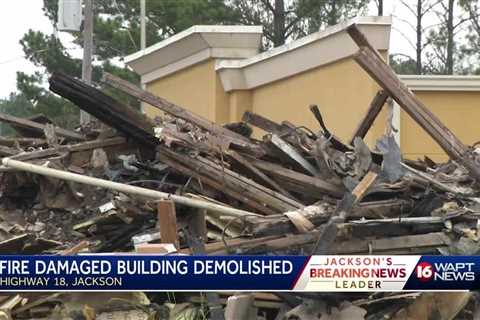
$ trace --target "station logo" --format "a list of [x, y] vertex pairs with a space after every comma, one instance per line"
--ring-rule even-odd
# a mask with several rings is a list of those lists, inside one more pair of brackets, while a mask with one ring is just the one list
[[466, 262], [455, 262], [437, 263], [421, 262], [417, 264], [415, 270], [415, 274], [419, 281], [423, 282], [438, 281], [448, 282], [455, 281], [464, 281], [471, 282], [475, 281], [474, 263]]

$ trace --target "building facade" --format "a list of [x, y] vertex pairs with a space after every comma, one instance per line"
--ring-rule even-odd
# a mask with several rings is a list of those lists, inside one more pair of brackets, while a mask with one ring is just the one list
[[[319, 106], [326, 124], [335, 135], [347, 142], [380, 87], [352, 58], [358, 49], [345, 30], [351, 23], [356, 23], [374, 47], [387, 60], [390, 40], [391, 17], [358, 17], [265, 52], [260, 52], [262, 29], [256, 26], [195, 26], [159, 43], [126, 57], [127, 64], [141, 76], [141, 82], [149, 91], [221, 124], [240, 121], [245, 111], [254, 112], [277, 122], [288, 121], [298, 126], [305, 126], [313, 130], [319, 130], [318, 124], [308, 108], [311, 103]], [[431, 110], [467, 144], [477, 142], [475, 119], [480, 119], [480, 77], [433, 77], [401, 76], [407, 84]], [[393, 108], [393, 123], [396, 130], [395, 134], [404, 155], [411, 159], [427, 155], [436, 160], [447, 159], [439, 147], [395, 104]], [[365, 139], [371, 147], [384, 132], [388, 108], [384, 108]], [[147, 115], [154, 117], [160, 111], [146, 104], [143, 109]], [[255, 130], [254, 135], [261, 136], [261, 132]]]

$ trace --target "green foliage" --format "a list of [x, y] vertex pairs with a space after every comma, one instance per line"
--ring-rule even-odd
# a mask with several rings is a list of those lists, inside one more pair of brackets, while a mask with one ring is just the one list
[[[288, 41], [288, 39], [296, 39], [317, 31], [329, 25], [335, 24], [341, 21], [354, 16], [365, 11], [369, 0], [283, 0], [279, 1], [263, 0], [231, 0], [229, 4], [232, 14], [230, 17], [236, 24], [257, 25], [263, 25], [265, 40], [264, 46], [267, 48], [280, 45]], [[283, 4], [283, 9], [276, 6]]]
[[[173, 35], [193, 25], [224, 24], [232, 24], [263, 25], [266, 41], [265, 47], [283, 44], [286, 40], [301, 37], [329, 24], [333, 24], [361, 12], [369, 0], [148, 0], [146, 22], [147, 46]], [[29, 30], [20, 41], [27, 58], [44, 71], [31, 74], [17, 73], [17, 88], [22, 99], [26, 99], [31, 103], [31, 107], [25, 109], [26, 114], [43, 113], [61, 126], [70, 127], [76, 126], [79, 112], [78, 108], [67, 101], [51, 93], [45, 88], [49, 74], [60, 71], [77, 77], [81, 77], [81, 60], [72, 57], [55, 34], [48, 35], [38, 31]], [[139, 0], [95, 0], [94, 41], [94, 65], [92, 80], [97, 83], [104, 70], [134, 83], [140, 82], [138, 76], [126, 68], [120, 67], [118, 63], [125, 56], [139, 50], [140, 28]], [[44, 0], [43, 12], [55, 26], [57, 19], [58, 0]], [[132, 106], [138, 106], [137, 100], [109, 88], [103, 89]], [[74, 42], [82, 47], [82, 34], [74, 31]]]
[[397, 74], [403, 75], [416, 74], [416, 61], [408, 56], [399, 54], [394, 54], [390, 55], [389, 60], [390, 65], [394, 70]]
[[[30, 115], [34, 112], [34, 107], [32, 103], [24, 96], [11, 93], [9, 97], [5, 99], [0, 100], [0, 112], [9, 114], [20, 117], [26, 117]], [[0, 136], [10, 136], [14, 134], [14, 130], [7, 124], [2, 122], [0, 125]]]

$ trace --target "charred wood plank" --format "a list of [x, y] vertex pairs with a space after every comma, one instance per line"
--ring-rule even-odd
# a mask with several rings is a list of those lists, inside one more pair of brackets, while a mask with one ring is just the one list
[[49, 80], [50, 86], [50, 90], [69, 100], [75, 104], [80, 108], [106, 124], [116, 129], [128, 137], [130, 137], [143, 144], [151, 146], [156, 146], [159, 142], [154, 133], [153, 129], [154, 125], [152, 121], [133, 108], [125, 105], [95, 88], [79, 80], [64, 74], [54, 73]]
[[205, 165], [209, 166], [217, 170], [217, 173], [221, 175], [222, 181], [225, 177], [227, 175], [234, 179], [235, 183], [243, 184], [250, 189], [256, 190], [256, 192], [260, 192], [279, 200], [282, 204], [281, 206], [288, 210], [292, 210], [298, 208], [302, 208], [304, 204], [283, 195], [250, 179], [244, 176], [206, 158], [204, 157], [198, 156], [194, 159], [196, 159]]
[[389, 96], [387, 92], [383, 90], [379, 90], [376, 95], [372, 101], [364, 117], [359, 124], [352, 136], [350, 140], [350, 145], [353, 145], [353, 140], [354, 142], [355, 137], [359, 137], [363, 139], [371, 127], [373, 123], [382, 109], [383, 106], [387, 100]]
[[284, 125], [279, 124], [269, 119], [255, 113], [247, 111], [243, 115], [242, 120], [247, 123], [259, 128], [267, 132], [273, 133], [281, 136], [291, 131], [291, 129]]
[[279, 177], [278, 178], [290, 181], [295, 184], [304, 186], [311, 189], [313, 191], [318, 192], [318, 197], [327, 194], [338, 198], [342, 196], [344, 192], [344, 188], [343, 186], [331, 183], [318, 178], [309, 176], [283, 167], [279, 165], [264, 161], [256, 159], [251, 158], [253, 165], [264, 171], [271, 176], [275, 178]]
[[343, 223], [352, 210], [354, 205], [359, 202], [369, 187], [373, 184], [377, 177], [377, 173], [369, 171], [358, 184], [351, 193], [346, 193], [345, 195], [339, 203], [333, 215], [332, 215], [320, 234], [317, 242], [318, 246], [315, 250], [316, 254], [327, 254], [337, 235], [337, 226], [339, 223]]
[[[356, 239], [338, 241], [332, 245], [331, 250], [332, 254], [398, 254], [429, 253], [433, 252], [438, 248], [448, 247], [451, 243], [451, 239], [443, 232], [434, 232], [432, 233], [362, 240]], [[224, 255], [230, 253], [231, 248], [235, 248], [235, 251], [244, 254], [252, 254], [269, 253], [288, 250], [301, 249], [305, 252], [311, 252], [313, 246], [318, 239], [319, 231], [313, 231], [305, 234], [290, 235], [279, 237], [272, 236], [253, 239], [232, 239], [228, 244], [228, 248], [225, 248], [223, 242], [214, 243], [207, 245], [207, 252], [211, 255]]]
[[164, 148], [159, 150], [157, 157], [164, 163], [175, 169], [177, 171], [197, 179], [209, 186], [246, 205], [247, 207], [268, 215], [277, 213], [276, 211], [266, 206], [262, 203], [258, 202], [251, 198], [249, 194], [233, 188], [226, 187], [225, 184], [214, 179], [211, 175], [200, 172], [191, 166], [190, 161], [182, 155], [171, 152], [168, 149]]
[[29, 147], [31, 147], [42, 146], [46, 144], [46, 140], [45, 139], [37, 138], [27, 138], [15, 137], [11, 138], [5, 137], [0, 137], [0, 145], [6, 146], [9, 147], [14, 147], [18, 145], [22, 147], [24, 146]]
[[101, 140], [94, 140], [80, 143], [76, 144], [66, 145], [62, 145], [56, 148], [50, 148], [31, 152], [17, 153], [9, 158], [24, 161], [39, 159], [56, 155], [67, 152], [77, 152], [91, 150], [98, 148], [102, 148], [114, 146], [121, 145], [126, 143], [126, 139], [122, 137], [117, 137]]
[[[361, 221], [367, 223], [373, 219], [372, 223], [382, 221], [392, 221], [398, 217], [409, 213], [413, 208], [413, 201], [398, 199], [374, 201], [369, 202], [359, 203], [353, 207], [350, 218], [355, 218], [366, 219]], [[270, 235], [279, 235], [293, 233], [297, 230], [288, 218], [279, 216], [278, 219], [265, 219], [261, 217], [246, 217], [245, 221], [249, 232], [256, 237], [260, 237]], [[330, 217], [335, 213], [335, 209], [334, 205], [325, 203], [308, 206], [315, 210], [305, 210], [305, 208], [298, 210], [298, 213], [302, 215], [314, 225], [317, 226], [327, 222]], [[385, 217], [396, 217], [389, 220], [381, 219]]]
[[[36, 132], [43, 136], [46, 125], [33, 121], [29, 120], [2, 113], [0, 113], [0, 121], [3, 122], [14, 125], [18, 127], [27, 128], [31, 131]], [[55, 126], [54, 129], [55, 133], [59, 136], [78, 141], [82, 141], [87, 140], [85, 136], [81, 134]]]
[[157, 209], [158, 225], [160, 230], [161, 240], [162, 243], [170, 243], [174, 245], [179, 250], [179, 241], [177, 231], [177, 219], [175, 205], [173, 201], [169, 200], [160, 200], [157, 205]]
[[249, 160], [244, 157], [240, 154], [232, 150], [227, 152], [227, 154], [244, 167], [250, 171], [253, 175], [257, 177], [264, 182], [278, 191], [285, 196], [297, 201], [292, 195], [281, 186], [272, 179], [266, 175], [260, 170], [251, 164]]
[[231, 143], [240, 147], [259, 153], [263, 153], [259, 146], [253, 143], [247, 138], [223, 127], [188, 110], [182, 107], [170, 102], [163, 98], [156, 96], [151, 93], [141, 89], [129, 82], [108, 73], [104, 73], [103, 81], [111, 86], [145, 102], [169, 114], [194, 124], [207, 131], [215, 135], [220, 136]]
[[264, 208], [263, 212], [268, 214], [277, 213], [293, 210], [297, 208], [303, 207], [303, 204], [299, 203], [263, 186], [232, 171], [227, 168], [223, 168], [200, 156], [192, 157], [177, 153], [169, 149], [163, 147], [159, 147], [161, 161], [164, 161], [164, 155], [174, 160], [167, 163], [173, 167], [178, 167], [179, 164], [184, 167], [183, 170], [188, 167], [187, 172], [198, 178], [218, 190], [225, 193], [238, 194], [243, 195], [238, 199], [245, 203], [245, 199], [252, 200]]

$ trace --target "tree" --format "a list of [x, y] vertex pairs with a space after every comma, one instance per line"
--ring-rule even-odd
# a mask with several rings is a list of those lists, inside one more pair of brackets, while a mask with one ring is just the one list
[[461, 33], [468, 29], [468, 24], [471, 20], [467, 13], [459, 6], [459, 0], [447, 0], [440, 2], [438, 8], [435, 12], [440, 24], [438, 28], [430, 31], [428, 36], [428, 40], [431, 44], [431, 52], [428, 57], [434, 64], [432, 70], [433, 73], [447, 74], [460, 73], [465, 73], [469, 68], [464, 62], [465, 55], [463, 53], [465, 48], [459, 40], [462, 38]]
[[400, 54], [391, 54], [389, 58], [389, 61], [390, 65], [394, 70], [397, 74], [406, 75], [413, 74], [417, 74], [417, 61], [416, 61], [409, 56], [408, 55]]
[[375, 1], [377, 8], [377, 15], [379, 16], [383, 16], [384, 1], [382, 0], [375, 0]]
[[[9, 97], [5, 99], [0, 99], [0, 112], [10, 114], [19, 117], [27, 117], [34, 112], [34, 107], [32, 103], [24, 96], [11, 93]], [[13, 135], [14, 131], [8, 124], [2, 122], [0, 125], [0, 136], [6, 136]]]
[[[35, 106], [31, 113], [42, 111], [59, 125], [71, 127], [78, 123], [78, 108], [72, 104], [45, 89], [48, 75], [53, 72], [60, 71], [77, 77], [81, 77], [81, 60], [71, 56], [56, 34], [48, 35], [38, 31], [30, 30], [23, 36], [20, 42], [26, 57], [37, 67], [41, 67], [44, 71], [31, 74], [17, 73], [17, 90]], [[94, 39], [94, 64], [92, 77], [93, 81], [98, 82], [104, 70], [134, 83], [139, 83], [139, 77], [120, 63], [124, 56], [139, 50], [140, 27], [139, 18], [139, 0], [118, 1], [114, 0], [95, 0]], [[148, 1], [148, 12], [146, 28], [148, 44], [152, 44], [195, 24], [215, 24], [233, 20], [228, 18], [231, 14], [222, 0], [164, 0], [160, 1]], [[44, 0], [43, 12], [55, 26], [57, 20], [58, 0]], [[109, 88], [103, 88], [112, 94], [134, 106], [138, 106], [138, 101], [126, 95]], [[74, 42], [82, 47], [82, 32], [73, 32]]]
[[[326, 25], [336, 23], [342, 19], [352, 16], [360, 12], [368, 0], [168, 0], [156, 1], [147, 1], [146, 31], [147, 35], [147, 46], [166, 38], [196, 24], [251, 24], [263, 25], [267, 46], [284, 44], [288, 39], [301, 37]], [[72, 57], [55, 33], [49, 35], [29, 29], [20, 42], [27, 58], [43, 70], [33, 74], [17, 73], [17, 90], [38, 109], [42, 109], [51, 119], [56, 118], [57, 124], [70, 127], [76, 124], [78, 110], [75, 106], [45, 89], [46, 80], [49, 74], [56, 71], [64, 72], [77, 77], [81, 77], [81, 60]], [[139, 0], [95, 0], [94, 37], [94, 58], [92, 80], [97, 83], [103, 71], [107, 71], [135, 83], [139, 82], [139, 77], [121, 64], [124, 56], [139, 50], [140, 28]], [[57, 19], [57, 0], [44, 0], [43, 12], [55, 26]], [[103, 88], [131, 105], [138, 105], [137, 100], [108, 88]], [[82, 32], [73, 32], [74, 43], [82, 47]]]
[[410, 18], [395, 17], [401, 21], [413, 31], [415, 32], [415, 41], [411, 41], [409, 37], [401, 30], [397, 29], [415, 50], [415, 74], [421, 74], [425, 72], [425, 68], [423, 61], [424, 52], [429, 43], [430, 42], [424, 40], [424, 36], [425, 32], [432, 28], [432, 25], [424, 26], [424, 18], [438, 5], [441, 0], [415, 0], [414, 2], [405, 0], [400, 0], [401, 5], [408, 10], [413, 18], [413, 23]]
[[467, 44], [461, 47], [460, 49], [462, 57], [468, 61], [468, 65], [470, 68], [466, 71], [473, 73], [480, 74], [480, 68], [479, 64], [480, 56], [480, 3], [476, 0], [460, 0], [459, 4], [462, 10], [466, 12], [469, 19], [469, 24], [467, 28], [466, 36]]
[[263, 25], [264, 33], [266, 39], [265, 43], [265, 47], [278, 46], [283, 44], [290, 39], [296, 39], [316, 31], [326, 26], [335, 24], [342, 20], [356, 15], [364, 10], [369, 0], [232, 0], [229, 5], [233, 14], [232, 18], [235, 23], [250, 25]]

